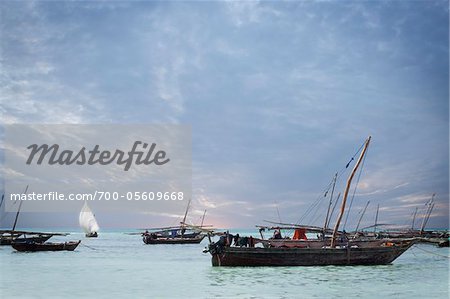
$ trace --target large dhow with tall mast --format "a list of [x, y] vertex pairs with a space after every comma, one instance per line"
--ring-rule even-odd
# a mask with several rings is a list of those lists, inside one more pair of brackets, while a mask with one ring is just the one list
[[[329, 240], [303, 241], [304, 246], [276, 246], [272, 245], [270, 240], [266, 240], [265, 246], [261, 247], [255, 247], [261, 240], [250, 237], [244, 246], [230, 246], [231, 240], [226, 236], [222, 237], [218, 242], [211, 243], [205, 252], [209, 252], [212, 256], [212, 266], [314, 266], [337, 265], [382, 265], [391, 263], [413, 245], [417, 241], [414, 239], [399, 239], [394, 242], [390, 240], [371, 240], [366, 242], [362, 241], [351, 243], [348, 241], [344, 241], [339, 230], [341, 220], [345, 210], [346, 203], [352, 180], [365, 155], [371, 139], [370, 135], [365, 142], [363, 149], [347, 181], [341, 206], [339, 215]], [[305, 230], [310, 228], [296, 226], [297, 232], [304, 233]]]

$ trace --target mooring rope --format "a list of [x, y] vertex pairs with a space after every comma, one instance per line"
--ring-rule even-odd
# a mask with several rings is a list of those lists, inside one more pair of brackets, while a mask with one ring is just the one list
[[415, 248], [431, 254], [442, 257], [450, 259], [450, 256], [443, 255], [430, 251], [424, 249], [417, 246], [413, 247]]
[[92, 250], [98, 250], [96, 248], [86, 245], [82, 243], [80, 243], [81, 245], [86, 247]]

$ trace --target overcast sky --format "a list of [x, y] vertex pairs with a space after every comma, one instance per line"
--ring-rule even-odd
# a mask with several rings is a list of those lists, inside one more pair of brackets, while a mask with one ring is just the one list
[[[347, 230], [354, 227], [366, 202], [371, 200], [362, 224], [369, 225], [374, 222], [376, 207], [380, 205], [379, 222], [410, 225], [416, 206], [419, 215], [425, 211], [427, 201], [436, 193], [434, 209], [428, 227], [449, 227], [449, 20], [448, 1], [393, 1], [185, 2], [117, 1], [33, 2], [2, 1], [0, 5], [1, 79], [1, 120], [3, 124], [19, 123], [86, 124], [172, 123], [192, 126], [193, 192], [192, 221], [198, 221], [204, 209], [208, 209], [207, 222], [222, 227], [250, 227], [267, 219], [323, 225], [328, 198], [323, 195], [335, 173], [343, 168], [370, 134], [372, 140], [355, 195]], [[97, 214], [100, 226], [137, 227], [172, 224], [177, 221], [171, 214], [183, 215], [185, 202], [178, 209], [162, 216]], [[21, 217], [22, 226], [77, 226], [78, 215], [71, 217]], [[318, 200], [319, 210], [302, 217], [309, 206]], [[342, 192], [347, 173], [337, 183], [336, 193]]]

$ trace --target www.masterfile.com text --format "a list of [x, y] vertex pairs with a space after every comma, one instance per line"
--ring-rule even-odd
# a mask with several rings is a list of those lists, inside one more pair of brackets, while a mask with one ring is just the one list
[[162, 201], [163, 200], [184, 200], [184, 192], [152, 192], [154, 191], [146, 192], [142, 192], [138, 191], [134, 192], [129, 191], [124, 193], [118, 192], [97, 191], [90, 193], [71, 193], [67, 194], [60, 192], [52, 191], [45, 193], [39, 193], [33, 192], [28, 194], [22, 193], [14, 193], [10, 194], [10, 200], [13, 201], [90, 201], [94, 200], [102, 201], [117, 200], [122, 199], [139, 201], [154, 200]]

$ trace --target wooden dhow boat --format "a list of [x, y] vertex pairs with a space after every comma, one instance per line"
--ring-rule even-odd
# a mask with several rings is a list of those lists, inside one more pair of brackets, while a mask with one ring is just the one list
[[155, 235], [150, 234], [146, 235], [143, 236], [143, 242], [146, 244], [199, 244], [206, 236], [205, 234], [197, 233], [194, 235], [190, 234], [185, 237], [186, 236], [170, 237], [162, 237]]
[[[15, 218], [12, 229], [0, 230], [0, 245], [10, 245], [16, 241], [21, 241], [41, 243], [45, 242], [53, 236], [57, 235], [58, 236], [66, 236], [66, 233], [58, 233], [38, 232], [32, 231], [16, 230], [16, 228], [21, 210], [22, 205], [24, 201], [20, 201], [18, 209], [16, 213]], [[4, 201], [4, 193], [2, 196], [2, 200], [0, 203], [0, 208]], [[27, 184], [24, 194], [26, 194], [28, 189], [28, 185]]]
[[317, 246], [311, 246], [312, 242], [294, 240], [299, 244], [304, 244], [304, 248], [298, 248], [298, 246], [276, 246], [276, 241], [268, 241], [265, 247], [254, 247], [260, 240], [254, 240], [251, 236], [247, 246], [243, 247], [231, 247], [229, 239], [225, 236], [221, 237], [218, 242], [210, 243], [208, 249], [203, 252], [209, 252], [212, 256], [212, 266], [315, 266], [338, 265], [381, 265], [390, 264], [413, 245], [418, 241], [414, 238], [410, 239], [398, 239], [394, 242], [387, 240], [376, 240], [376, 242], [368, 241], [369, 242], [360, 241], [359, 244], [345, 243], [338, 239], [340, 222], [344, 213], [346, 202], [350, 188], [351, 182], [357, 170], [361, 163], [369, 145], [371, 139], [370, 135], [366, 141], [357, 162], [348, 178], [338, 218], [328, 244], [321, 243], [317, 243]]
[[55, 235], [63, 235], [61, 234], [48, 233], [38, 232], [18, 231], [14, 230], [1, 230], [0, 233], [0, 245], [11, 245], [11, 243], [17, 240], [20, 241], [26, 241], [33, 242], [42, 243], [46, 241]]
[[11, 245], [15, 250], [23, 252], [49, 251], [74, 251], [81, 242], [81, 240], [75, 241], [55, 243], [47, 242], [43, 243], [29, 242], [13, 242]]
[[415, 243], [415, 239], [409, 240], [405, 240], [400, 243], [385, 243], [379, 246], [357, 247], [335, 247], [313, 248], [277, 248], [221, 247], [216, 247], [210, 250], [212, 257], [212, 266], [315, 266], [338, 265], [383, 265], [391, 263]]
[[[289, 226], [280, 226], [272, 227], [258, 226], [258, 227], [270, 230], [294, 230], [294, 235], [290, 238], [276, 238], [264, 239], [261, 233], [262, 239], [254, 238], [254, 244], [260, 243], [266, 248], [322, 248], [331, 246], [331, 237], [323, 236], [322, 238], [314, 239], [309, 239], [306, 237], [306, 233], [317, 232], [323, 232], [322, 228], [310, 227], [299, 225], [293, 225]], [[338, 232], [338, 238], [336, 241], [336, 246], [363, 247], [368, 247], [376, 245], [381, 245], [386, 242], [396, 243], [396, 239], [386, 239], [364, 238], [351, 238], [351, 235], [343, 232]]]
[[205, 226], [203, 224], [204, 219], [206, 212], [203, 215], [202, 221], [200, 226], [197, 226], [186, 224], [186, 220], [190, 206], [191, 200], [189, 200], [184, 216], [183, 220], [180, 222], [180, 226], [167, 227], [159, 228], [147, 229], [142, 235], [143, 242], [146, 244], [198, 244], [202, 242], [206, 235], [203, 231]]

